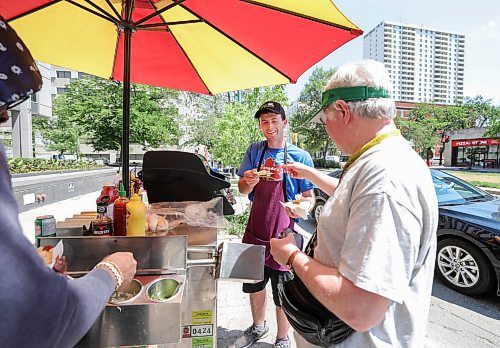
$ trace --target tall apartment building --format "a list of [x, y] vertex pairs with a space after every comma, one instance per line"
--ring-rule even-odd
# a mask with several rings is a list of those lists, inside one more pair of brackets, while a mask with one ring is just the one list
[[393, 96], [395, 100], [411, 102], [433, 102], [441, 104], [454, 104], [463, 100], [465, 36], [459, 33], [440, 31], [418, 26], [385, 21], [379, 24], [364, 36], [363, 51], [364, 58], [383, 62], [389, 72], [393, 86]]

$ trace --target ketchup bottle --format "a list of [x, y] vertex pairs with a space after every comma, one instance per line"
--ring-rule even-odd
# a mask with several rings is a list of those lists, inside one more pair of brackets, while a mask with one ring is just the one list
[[114, 202], [113, 216], [114, 230], [114, 236], [126, 236], [126, 225], [127, 213], [126, 206], [129, 200], [126, 196], [126, 192], [122, 183], [118, 192], [119, 197]]

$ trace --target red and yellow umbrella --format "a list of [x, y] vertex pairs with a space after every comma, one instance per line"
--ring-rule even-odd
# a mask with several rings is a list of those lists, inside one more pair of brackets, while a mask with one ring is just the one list
[[[109, 79], [124, 81], [124, 115], [123, 158], [128, 158], [128, 110], [130, 82], [210, 94], [262, 86], [292, 83], [306, 70], [336, 49], [361, 34], [361, 30], [344, 16], [330, 0], [82, 0], [0, 0], [0, 13], [11, 25], [29, 48], [35, 59]], [[128, 172], [128, 161], [124, 161], [124, 172]]]

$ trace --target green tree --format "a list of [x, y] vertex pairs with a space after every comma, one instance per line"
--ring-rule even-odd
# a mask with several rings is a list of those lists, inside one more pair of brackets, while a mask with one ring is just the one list
[[475, 120], [476, 125], [479, 127], [487, 127], [487, 131], [485, 132], [485, 136], [494, 137], [500, 137], [500, 106], [495, 106], [492, 99], [485, 99], [481, 96], [477, 96], [473, 98], [466, 98], [464, 105]]
[[490, 126], [489, 128], [485, 134], [487, 136], [496, 137], [500, 137], [500, 109], [498, 106], [494, 115], [492, 115], [490, 122]]
[[409, 119], [405, 120], [399, 117], [395, 121], [398, 128], [400, 129], [403, 136], [412, 143], [416, 151], [420, 154], [422, 158], [429, 159], [432, 155], [432, 149], [440, 142], [440, 136], [437, 132], [439, 121], [435, 118], [429, 116], [423, 118]]
[[60, 154], [79, 154], [79, 138], [83, 132], [83, 128], [75, 122], [70, 119], [67, 114], [65, 114], [50, 119], [42, 117], [35, 117], [32, 119], [33, 135], [38, 130], [43, 136], [43, 141], [49, 150], [56, 151]]
[[[466, 97], [463, 104], [451, 105], [442, 105], [421, 103], [416, 106], [411, 112], [408, 119], [397, 119], [397, 123], [405, 137], [414, 144], [416, 150], [425, 158], [429, 158], [432, 148], [436, 146], [440, 141], [442, 136], [448, 131], [477, 127], [488, 127], [485, 136], [498, 136], [499, 132], [498, 125], [498, 120], [500, 112], [500, 108], [492, 105], [492, 100], [485, 100], [482, 96], [477, 96], [473, 98]], [[441, 156], [444, 149], [443, 146], [441, 150]]]
[[317, 112], [321, 106], [321, 96], [327, 82], [334, 72], [334, 69], [325, 70], [319, 66], [312, 73], [308, 81], [305, 85], [300, 94], [298, 101], [298, 106], [297, 111], [291, 119], [291, 127], [292, 131], [298, 133], [300, 138], [299, 142], [303, 144], [306, 150], [312, 153], [322, 151], [324, 157], [329, 149], [333, 149], [336, 153], [336, 148], [326, 132], [325, 127], [321, 124], [308, 122], [315, 112]]
[[217, 136], [217, 133], [215, 125], [216, 121], [224, 115], [225, 105], [228, 103], [226, 94], [211, 96], [186, 92], [185, 97], [186, 109], [189, 114], [183, 117], [184, 123], [185, 135], [187, 138], [187, 144], [196, 145], [201, 144], [205, 145], [210, 149], [214, 146], [214, 142]]
[[[59, 121], [55, 122], [56, 127], [60, 123], [60, 127], [73, 124], [79, 126], [85, 142], [98, 151], [113, 150], [119, 150], [121, 146], [122, 124], [122, 84], [94, 77], [72, 81], [68, 87], [66, 92], [55, 99], [53, 111]], [[132, 85], [130, 109], [130, 142], [142, 144], [146, 142], [153, 147], [176, 143], [179, 136], [179, 130], [175, 120], [178, 115], [177, 109], [174, 104], [179, 92], [162, 88], [140, 85]], [[54, 134], [46, 133], [42, 135], [48, 138], [50, 142], [56, 143], [57, 139]]]

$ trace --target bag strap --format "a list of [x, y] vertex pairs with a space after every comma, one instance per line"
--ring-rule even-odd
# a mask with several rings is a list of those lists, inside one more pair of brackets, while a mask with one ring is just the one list
[[314, 250], [317, 245], [317, 230], [315, 230], [308, 243], [305, 249], [304, 248], [304, 253], [308, 256], [313, 258], [314, 256]]

